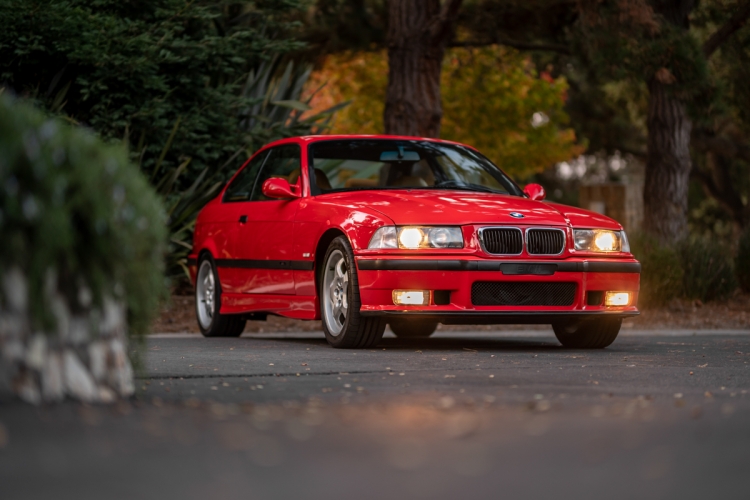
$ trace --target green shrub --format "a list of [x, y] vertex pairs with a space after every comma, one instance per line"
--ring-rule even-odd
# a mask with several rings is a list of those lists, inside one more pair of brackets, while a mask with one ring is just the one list
[[682, 295], [683, 289], [683, 277], [684, 273], [679, 253], [672, 248], [659, 245], [656, 241], [646, 236], [640, 235], [632, 238], [631, 246], [633, 254], [642, 263], [641, 284], [638, 305], [642, 308], [661, 306]]
[[742, 290], [746, 292], [750, 292], [750, 228], [748, 226], [740, 236], [735, 266], [737, 279]]
[[[30, 313], [33, 327], [51, 331], [55, 324], [54, 305], [49, 298], [49, 287], [56, 287], [72, 311], [85, 309], [87, 304], [99, 305], [109, 297], [126, 303], [131, 333], [142, 333], [148, 327], [164, 290], [163, 262], [166, 239], [163, 208], [154, 191], [136, 167], [129, 162], [124, 148], [105, 144], [89, 131], [46, 116], [29, 105], [0, 93], [0, 259], [0, 278], [8, 276], [12, 269], [20, 270], [27, 281]], [[6, 286], [0, 292], [0, 307], [11, 299]]]
[[[247, 143], [246, 132], [240, 126], [239, 111], [255, 102], [240, 96], [241, 87], [249, 71], [263, 61], [302, 47], [301, 43], [293, 39], [297, 26], [286, 18], [291, 14], [307, 7], [299, 0], [240, 2], [171, 0], [3, 0], [0, 11], [0, 81], [20, 95], [31, 95], [44, 110], [65, 115], [92, 128], [105, 140], [127, 138], [139, 155], [143, 170], [150, 176], [158, 164], [175, 167], [186, 157], [193, 158], [179, 182], [181, 190], [192, 184], [204, 168], [217, 168]], [[165, 158], [159, 155], [169, 140], [172, 145]], [[179, 120], [179, 130], [170, 138], [173, 126]]]
[[685, 297], [705, 301], [724, 298], [736, 289], [737, 283], [735, 278], [731, 253], [729, 249], [714, 239], [708, 238], [693, 238], [682, 242], [679, 246], [681, 259], [684, 272], [683, 279], [683, 293]]

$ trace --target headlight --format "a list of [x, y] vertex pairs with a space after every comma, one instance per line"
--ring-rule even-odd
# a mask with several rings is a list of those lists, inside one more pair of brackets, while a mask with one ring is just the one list
[[574, 230], [575, 249], [579, 251], [604, 252], [630, 252], [629, 243], [625, 231], [595, 230]]
[[463, 248], [463, 238], [461, 229], [457, 227], [437, 227], [415, 226], [402, 227], [386, 226], [378, 229], [373, 235], [368, 245], [368, 249], [393, 249], [397, 248], [410, 249], [433, 248]]

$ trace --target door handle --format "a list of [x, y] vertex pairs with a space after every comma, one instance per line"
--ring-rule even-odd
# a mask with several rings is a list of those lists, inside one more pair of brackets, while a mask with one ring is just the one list
[[245, 223], [247, 222], [247, 215], [241, 215], [239, 218], [239, 222], [244, 224]]

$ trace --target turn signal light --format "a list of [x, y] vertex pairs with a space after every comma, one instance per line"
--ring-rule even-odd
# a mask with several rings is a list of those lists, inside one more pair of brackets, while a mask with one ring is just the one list
[[628, 306], [630, 302], [630, 292], [606, 292], [604, 302], [605, 306]]
[[430, 301], [430, 290], [394, 290], [392, 293], [393, 303], [396, 305], [429, 305]]

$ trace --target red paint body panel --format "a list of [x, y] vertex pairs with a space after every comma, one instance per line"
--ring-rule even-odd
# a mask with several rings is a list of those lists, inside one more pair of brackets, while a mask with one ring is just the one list
[[[293, 143], [301, 145], [301, 197], [297, 199], [226, 203], [222, 201], [224, 190], [202, 210], [197, 220], [190, 269], [194, 280], [197, 260], [204, 251], [222, 261], [290, 261], [297, 267], [282, 269], [219, 267], [219, 277], [223, 290], [221, 312], [228, 314], [266, 312], [301, 319], [320, 319], [315, 269], [326, 248], [318, 248], [322, 238], [339, 234], [347, 237], [359, 263], [364, 259], [418, 259], [544, 262], [636, 262], [630, 253], [602, 255], [574, 251], [572, 242], [573, 228], [622, 230], [621, 225], [608, 217], [578, 208], [516, 196], [456, 190], [403, 189], [338, 192], [311, 196], [308, 171], [307, 144], [323, 140], [366, 138], [419, 139], [411, 137], [374, 136], [310, 136], [286, 139], [267, 145], [256, 154], [278, 145]], [[382, 271], [358, 270], [363, 311], [428, 311], [432, 312], [493, 311], [585, 312], [608, 311], [635, 312], [640, 279], [639, 273], [557, 272], [552, 275], [504, 275], [498, 271]], [[574, 305], [564, 307], [478, 307], [471, 304], [471, 286], [474, 281], [508, 281], [573, 282], [578, 285]], [[560, 228], [566, 232], [566, 249], [558, 256], [537, 256], [526, 254], [498, 257], [484, 253], [479, 243], [478, 229], [488, 226], [510, 226], [525, 229], [539, 226]], [[465, 248], [409, 251], [400, 249], [368, 250], [369, 241], [376, 229], [388, 225], [436, 225], [461, 226]], [[395, 306], [392, 301], [392, 290], [403, 289], [451, 290], [450, 305]], [[592, 291], [630, 291], [635, 295], [630, 307], [618, 308], [586, 305], [585, 292]], [[519, 220], [510, 216], [510, 212], [521, 212], [525, 217]], [[247, 222], [241, 223], [240, 216], [247, 216]]]

